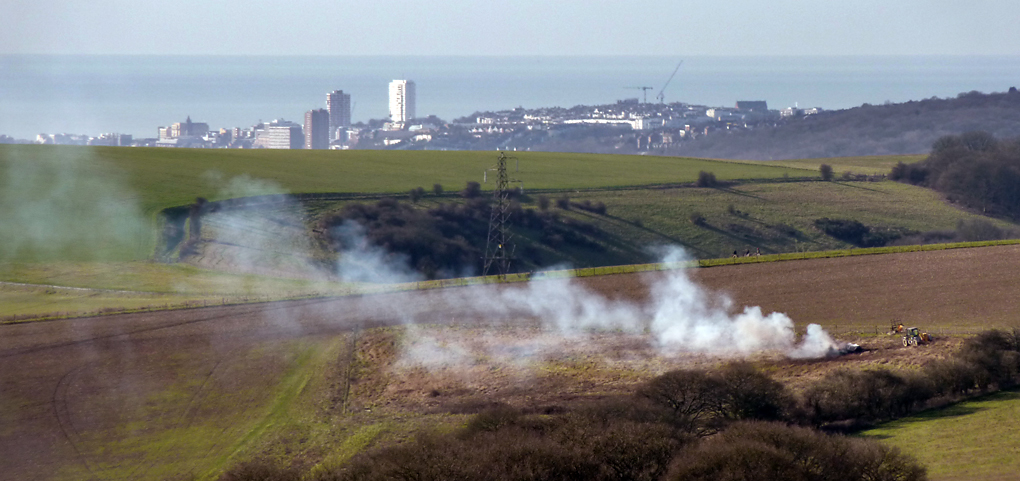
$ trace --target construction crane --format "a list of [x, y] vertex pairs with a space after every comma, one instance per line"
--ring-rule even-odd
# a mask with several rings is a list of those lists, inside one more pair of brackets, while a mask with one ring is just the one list
[[644, 103], [647, 103], [647, 91], [650, 90], [654, 90], [654, 88], [652, 87], [623, 87], [626, 89], [639, 89], [643, 91]]
[[664, 103], [664, 92], [666, 88], [670, 83], [675, 76], [684, 61], [682, 59], [678, 64], [669, 78], [658, 94], [657, 97], [660, 103], [660, 104]]

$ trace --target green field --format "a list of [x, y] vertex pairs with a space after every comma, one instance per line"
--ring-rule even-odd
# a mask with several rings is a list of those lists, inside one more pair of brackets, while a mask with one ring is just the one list
[[834, 177], [838, 178], [845, 173], [874, 175], [875, 174], [888, 174], [895, 165], [900, 162], [908, 164], [923, 160], [927, 155], [891, 155], [885, 156], [842, 157], [834, 158], [763, 161], [733, 161], [753, 165], [764, 164], [811, 170], [817, 172], [823, 163], [833, 168]]
[[[106, 389], [106, 397], [90, 398], [90, 408], [102, 413], [105, 404], [120, 406], [119, 423], [85, 433], [80, 437], [79, 448], [84, 458], [106, 461], [65, 465], [59, 474], [58, 479], [216, 479], [225, 468], [256, 453], [266, 438], [292, 427], [307, 425], [323, 395], [322, 376], [316, 376], [331, 360], [325, 356], [336, 351], [329, 346], [339, 343], [343, 338], [325, 342], [288, 342], [234, 352], [229, 360], [215, 364], [212, 356], [170, 356], [147, 368], [161, 374], [168, 381], [158, 388], [134, 395], [144, 395], [144, 399], [118, 398], [118, 383], [129, 382], [131, 373], [98, 382], [98, 387]], [[233, 385], [234, 378], [244, 379], [246, 384], [240, 387]], [[105, 457], [111, 452], [117, 454], [116, 458]]]
[[[391, 194], [402, 196], [414, 186], [428, 191], [420, 206], [426, 208], [445, 202], [462, 202], [455, 194], [468, 180], [480, 181], [484, 170], [495, 163], [496, 152], [316, 151], [268, 151], [32, 146], [0, 146], [0, 200], [16, 209], [0, 209], [0, 281], [126, 291], [130, 293], [78, 292], [7, 285], [0, 293], [4, 316], [89, 313], [217, 301], [225, 302], [351, 292], [351, 287], [327, 281], [311, 262], [329, 253], [308, 251], [304, 228], [277, 229], [282, 223], [307, 223], [349, 202], [371, 202]], [[655, 246], [680, 245], [698, 259], [726, 258], [733, 252], [760, 249], [763, 254], [831, 250], [852, 247], [817, 231], [812, 222], [821, 217], [855, 219], [874, 227], [920, 231], [952, 229], [960, 219], [979, 218], [945, 203], [933, 191], [891, 182], [817, 182], [817, 166], [824, 161], [840, 171], [882, 173], [899, 161], [918, 161], [922, 156], [873, 157], [765, 162], [740, 162], [660, 157], [518, 152], [510, 163], [511, 174], [525, 182], [525, 208], [536, 208], [539, 196], [606, 203], [606, 216], [575, 209], [560, 213], [598, 227], [605, 235], [595, 240], [600, 249], [538, 246], [547, 260], [583, 267], [656, 262]], [[360, 194], [345, 201], [310, 201], [291, 212], [273, 211], [264, 218], [254, 218], [232, 241], [190, 257], [191, 265], [151, 263], [162, 208], [188, 204], [200, 195], [212, 200], [282, 192]], [[699, 171], [713, 172], [720, 181], [744, 181], [721, 188], [692, 188]], [[256, 255], [263, 269], [238, 269], [231, 256]], [[432, 196], [431, 185], [444, 185], [445, 196]], [[204, 237], [223, 229], [211, 220]], [[706, 218], [700, 226], [690, 222], [693, 212]]]
[[[0, 214], [0, 263], [9, 258], [51, 260], [133, 260], [151, 257], [155, 242], [156, 213], [167, 207], [189, 204], [199, 195], [211, 200], [276, 193], [360, 192], [365, 193], [403, 193], [418, 186], [430, 189], [437, 183], [452, 191], [459, 191], [467, 181], [483, 181], [483, 173], [495, 164], [496, 152], [307, 151], [225, 150], [1, 145], [0, 150], [1, 198], [5, 207]], [[759, 165], [752, 166], [707, 160], [662, 157], [520, 152], [512, 162], [513, 176], [524, 182], [526, 189], [579, 189], [693, 182], [700, 171], [713, 171], [719, 180], [806, 177], [814, 173], [794, 168]]]
[[27, 318], [52, 317], [70, 317], [137, 310], [216, 305], [227, 303], [253, 302], [297, 297], [350, 294], [359, 288], [354, 284], [229, 273], [197, 268], [186, 264], [170, 264], [136, 261], [132, 262], [65, 262], [8, 264], [4, 266], [2, 281], [9, 283], [0, 285], [0, 323]]
[[992, 481], [1017, 479], [1017, 474], [1020, 470], [1020, 392], [1006, 391], [891, 422], [864, 432], [864, 436], [879, 439], [914, 456], [927, 466], [932, 480], [937, 481], [987, 480]]
[[[401, 193], [418, 186], [430, 189], [436, 182], [451, 190], [460, 190], [467, 181], [483, 181], [483, 171], [494, 166], [497, 152], [455, 151], [339, 151], [232, 150], [35, 146], [0, 145], [0, 165], [7, 169], [18, 162], [58, 169], [62, 163], [87, 163], [90, 173], [106, 177], [113, 175], [121, 178], [126, 191], [120, 193], [123, 199], [136, 199], [143, 212], [150, 213], [169, 206], [188, 204], [200, 195], [213, 200], [245, 194], [288, 192], [334, 192]], [[529, 152], [513, 152], [520, 164], [510, 161], [511, 174], [524, 181], [527, 189], [569, 189], [693, 182], [701, 170], [713, 172], [721, 180], [812, 176], [801, 168], [757, 164], [752, 166], [719, 161], [668, 157]], [[245, 175], [253, 181], [249, 193], [236, 184], [231, 188], [230, 179]]]
[[[952, 230], [960, 219], [972, 219], [981, 217], [957, 209], [945, 203], [932, 191], [908, 185], [890, 182], [800, 182], [796, 183], [752, 183], [717, 189], [698, 188], [655, 190], [635, 190], [574, 194], [577, 200], [604, 201], [609, 209], [606, 217], [575, 210], [572, 215], [579, 216], [630, 242], [631, 249], [640, 250], [640, 246], [672, 244], [682, 245], [698, 258], [728, 257], [733, 251], [760, 248], [763, 254], [848, 248], [849, 244], [825, 235], [813, 226], [813, 222], [821, 217], [855, 219], [869, 226], [904, 228], [917, 231]], [[689, 221], [691, 213], [700, 212], [706, 220], [704, 225], [695, 225]]]

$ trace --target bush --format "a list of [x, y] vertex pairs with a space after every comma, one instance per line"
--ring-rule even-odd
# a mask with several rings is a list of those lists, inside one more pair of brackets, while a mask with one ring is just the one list
[[984, 390], [994, 385], [1001, 389], [1011, 387], [1016, 384], [1017, 377], [1020, 372], [1020, 348], [1017, 344], [1016, 329], [1011, 333], [999, 330], [990, 330], [982, 332], [973, 338], [966, 340], [961, 348], [960, 357], [974, 368], [977, 374], [976, 379], [978, 388]]
[[998, 227], [985, 219], [960, 219], [957, 224], [956, 229], [956, 237], [962, 241], [967, 242], [994, 240], [999, 240], [1008, 238], [1016, 235], [1016, 232], [1008, 232]]
[[831, 166], [827, 164], [821, 164], [819, 169], [820, 175], [823, 181], [831, 181], [833, 178], [833, 170]]
[[714, 187], [718, 185], [716, 177], [714, 173], [703, 171], [699, 171], [698, 178], [696, 184], [699, 187]]
[[697, 226], [703, 226], [707, 224], [707, 220], [704, 215], [699, 212], [692, 212], [689, 217], [689, 221], [693, 224]]
[[814, 221], [814, 225], [828, 235], [859, 247], [878, 247], [886, 245], [903, 237], [904, 233], [914, 234], [914, 232], [901, 229], [893, 229], [877, 230], [867, 226], [858, 221], [850, 219], [837, 219], [821, 218]]
[[792, 427], [774, 423], [747, 422], [734, 425], [720, 435], [686, 451], [674, 461], [669, 472], [663, 479], [680, 481], [713, 480], [758, 480], [763, 479], [817, 481], [867, 480], [878, 481], [919, 481], [927, 479], [925, 468], [914, 459], [901, 453], [897, 448], [885, 446], [875, 441], [827, 435], [806, 428]]
[[442, 185], [436, 182], [433, 186], [433, 191], [434, 195], [438, 196], [442, 195], [444, 191]]
[[547, 211], [549, 208], [551, 203], [549, 197], [541, 194], [538, 198], [538, 206], [541, 211]]
[[425, 191], [422, 187], [416, 187], [418, 188], [411, 189], [409, 193], [409, 198], [412, 203], [418, 203], [423, 196]]
[[564, 195], [556, 200], [556, 207], [563, 210], [570, 210], [571, 206], [570, 200], [568, 196]]
[[933, 390], [922, 377], [908, 378], [884, 369], [865, 371], [839, 370], [829, 374], [826, 378], [810, 387], [805, 395], [805, 401], [810, 415], [816, 424], [849, 421], [853, 423], [869, 423], [896, 418], [908, 414], [932, 397]]
[[676, 423], [683, 431], [699, 435], [709, 434], [717, 430], [720, 413], [720, 405], [722, 401], [722, 380], [701, 370], [682, 369], [666, 373], [653, 379], [640, 389], [638, 394], [654, 404], [667, 408], [671, 411]]
[[737, 362], [726, 365], [719, 373], [721, 388], [718, 409], [721, 416], [726, 419], [733, 420], [782, 420], [792, 403], [792, 398], [784, 385], [757, 369], [752, 364], [745, 362]]
[[481, 188], [479, 182], [469, 181], [461, 192], [461, 197], [469, 199], [479, 198], [481, 194]]
[[605, 215], [607, 211], [607, 207], [604, 203], [600, 201], [594, 203], [589, 200], [585, 200], [582, 202], [569, 204], [573, 207], [589, 212], [595, 213], [601, 215]]

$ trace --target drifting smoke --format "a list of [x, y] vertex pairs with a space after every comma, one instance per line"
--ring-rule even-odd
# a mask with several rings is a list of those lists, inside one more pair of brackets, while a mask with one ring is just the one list
[[[497, 325], [516, 325], [526, 318], [538, 322], [544, 331], [556, 333], [559, 341], [551, 344], [546, 336], [536, 336], [531, 346], [519, 345], [514, 348], [518, 357], [540, 356], [561, 351], [572, 344], [584, 342], [584, 336], [593, 332], [606, 331], [646, 336], [650, 346], [663, 354], [695, 353], [721, 357], [743, 357], [759, 353], [773, 353], [792, 358], [815, 358], [833, 355], [839, 347], [819, 325], [809, 325], [803, 338], [798, 342], [793, 321], [783, 313], [764, 314], [759, 306], [751, 306], [734, 313], [732, 300], [723, 295], [709, 292], [691, 280], [683, 268], [644, 276], [650, 284], [651, 298], [645, 303], [609, 299], [587, 289], [573, 280], [535, 280], [520, 286], [486, 286], [425, 293], [428, 312], [412, 307], [390, 307], [411, 327], [425, 322], [437, 311], [455, 312], [468, 318], [484, 319]], [[430, 367], [470, 359], [468, 346], [455, 340], [438, 341], [425, 338], [405, 353], [405, 362]], [[670, 251], [662, 261], [669, 263], [681, 262], [688, 259], [678, 247]], [[485, 357], [502, 358], [492, 346]]]
[[289, 195], [287, 191], [276, 183], [252, 178], [246, 175], [225, 179], [220, 173], [210, 172], [203, 176], [211, 185], [221, 185], [216, 197], [231, 200], [220, 203], [202, 218], [202, 237], [204, 241], [200, 254], [188, 261], [206, 267], [249, 274], [257, 274], [325, 281], [330, 277], [328, 271], [310, 257], [313, 248], [304, 223], [305, 210], [301, 203]]
[[[799, 342], [791, 319], [783, 313], [765, 313], [754, 305], [737, 310], [727, 296], [710, 292], [693, 282], [682, 268], [642, 277], [649, 283], [651, 298], [643, 303], [605, 298], [572, 280], [537, 280], [519, 285], [473, 287], [420, 293], [423, 302], [412, 305], [373, 306], [374, 310], [399, 319], [411, 327], [450, 313], [495, 324], [518, 325], [522, 319], [538, 323], [546, 333], [556, 333], [560, 341], [537, 335], [532, 345], [517, 345], [499, 355], [506, 358], [535, 356], [558, 349], [559, 343], [572, 342], [593, 331], [612, 331], [648, 337], [650, 346], [664, 353], [695, 353], [734, 358], [769, 351], [795, 358], [823, 357], [835, 352], [837, 345], [820, 326], [810, 325]], [[74, 157], [43, 162], [5, 161], [0, 196], [5, 208], [0, 210], [0, 260], [27, 258], [29, 253], [63, 257], [72, 249], [91, 249], [99, 261], [101, 252], [136, 252], [151, 228], [117, 175], [82, 154]], [[313, 249], [300, 203], [281, 194], [275, 202], [254, 212], [247, 208], [226, 208], [208, 215], [202, 224], [210, 231], [202, 256], [212, 267], [323, 280], [389, 283], [423, 279], [403, 258], [368, 242], [364, 228], [353, 222], [344, 223], [333, 233], [344, 247], [333, 265], [316, 262], [309, 256]], [[455, 341], [433, 342], [423, 338], [407, 355], [409, 361], [432, 366], [471, 362], [466, 349]], [[287, 193], [276, 184], [243, 176], [228, 179], [209, 173], [207, 180], [224, 186], [217, 196], [228, 199]], [[663, 256], [663, 262], [680, 262], [688, 259], [681, 249], [674, 249]], [[377, 302], [367, 297], [360, 302]]]
[[380, 247], [373, 245], [367, 238], [367, 230], [357, 222], [346, 221], [333, 230], [333, 236], [338, 239], [343, 247], [338, 256], [337, 269], [337, 276], [344, 282], [400, 283], [424, 280], [422, 275], [410, 267], [408, 256], [390, 253]]
[[46, 157], [31, 154], [21, 157], [19, 149], [8, 149], [0, 159], [0, 261], [65, 260], [97, 261], [110, 260], [124, 260], [147, 255], [148, 241], [151, 237], [150, 223], [138, 207], [135, 194], [122, 174], [114, 168], [95, 159], [84, 149], [55, 149]]

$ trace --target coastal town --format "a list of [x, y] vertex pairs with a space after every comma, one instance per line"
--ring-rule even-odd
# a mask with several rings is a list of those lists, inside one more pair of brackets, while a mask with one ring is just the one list
[[820, 113], [823, 109], [790, 107], [779, 110], [771, 109], [765, 100], [738, 100], [730, 107], [643, 101], [637, 98], [628, 98], [607, 105], [531, 108], [477, 112], [451, 120], [416, 115], [416, 86], [413, 80], [393, 80], [389, 85], [389, 112], [387, 117], [363, 122], [351, 122], [351, 95], [341, 90], [326, 92], [324, 108], [310, 109], [298, 122], [281, 118], [248, 126], [213, 128], [206, 122], [194, 121], [188, 116], [185, 120], [156, 128], [154, 137], [138, 138], [128, 134], [106, 133], [95, 136], [79, 134], [39, 134], [34, 140], [18, 139], [0, 135], [0, 143], [29, 143], [69, 145], [132, 146], [175, 148], [312, 149], [471, 150], [575, 150], [628, 153], [656, 151], [665, 152], [714, 133], [747, 130], [776, 125]]

